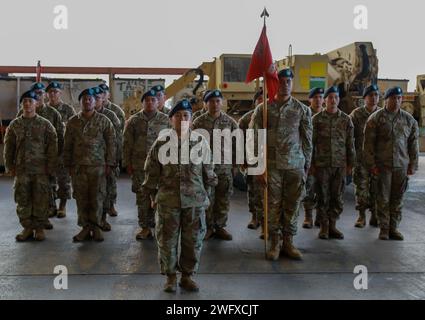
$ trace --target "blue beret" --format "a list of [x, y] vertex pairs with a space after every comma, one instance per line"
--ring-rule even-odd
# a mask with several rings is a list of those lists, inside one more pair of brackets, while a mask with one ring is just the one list
[[46, 91], [49, 91], [49, 89], [62, 89], [62, 85], [60, 83], [53, 81], [49, 83], [46, 89]]
[[253, 99], [254, 102], [261, 96], [263, 95], [263, 90], [261, 89], [255, 93]]
[[206, 90], [204, 93], [202, 100], [205, 102], [207, 101], [205, 99], [207, 96], [211, 91], [212, 90]]
[[93, 96], [95, 95], [95, 91], [93, 88], [89, 88], [84, 90], [79, 94], [78, 99], [80, 101], [82, 97], [86, 95]]
[[32, 84], [30, 88], [30, 91], [43, 90], [44, 92], [45, 88], [45, 85], [43, 83], [39, 82], [36, 82]]
[[98, 87], [94, 87], [92, 88], [94, 92], [94, 95], [98, 95], [103, 93], [105, 92], [99, 85]]
[[278, 76], [278, 78], [285, 77], [293, 78], [294, 76], [292, 70], [290, 68], [286, 68], [279, 71]]
[[97, 87], [99, 87], [106, 92], [106, 91], [110, 91], [109, 86], [104, 83], [101, 84]]
[[151, 89], [151, 90], [146, 91], [141, 98], [141, 102], [143, 102], [146, 97], [156, 97], [156, 91]]
[[22, 103], [23, 99], [28, 98], [35, 100], [37, 100], [37, 96], [35, 92], [31, 90], [25, 92], [21, 95], [20, 99], [20, 103]]
[[324, 94], [324, 90], [323, 88], [315, 87], [310, 90], [308, 98], [310, 99], [314, 97], [317, 94], [322, 94], [322, 95]]
[[163, 86], [161, 85], [157, 85], [151, 88], [151, 90], [154, 90], [157, 94], [157, 92], [161, 92], [165, 90]]
[[370, 93], [375, 92], [379, 92], [379, 89], [377, 85], [375, 84], [373, 84], [369, 86], [364, 89], [363, 94], [363, 98], [370, 94]]
[[334, 86], [332, 86], [330, 87], [326, 90], [324, 94], [324, 98], [325, 98], [331, 93], [337, 93], [339, 97], [339, 92], [338, 87]]
[[221, 92], [221, 91], [216, 89], [211, 91], [205, 96], [204, 101], [207, 102], [212, 98], [223, 98], [223, 96]]
[[178, 101], [176, 105], [172, 108], [168, 114], [170, 119], [176, 112], [183, 110], [192, 112], [192, 107], [190, 103], [187, 99], [183, 99], [183, 100]]
[[384, 99], [386, 99], [390, 97], [390, 96], [397, 95], [402, 95], [403, 93], [402, 89], [399, 87], [394, 87], [390, 88], [385, 92]]

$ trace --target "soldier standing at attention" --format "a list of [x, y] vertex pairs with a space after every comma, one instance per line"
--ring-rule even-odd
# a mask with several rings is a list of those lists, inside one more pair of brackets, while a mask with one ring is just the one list
[[373, 84], [365, 88], [363, 95], [365, 106], [354, 109], [350, 115], [350, 117], [354, 126], [354, 133], [356, 153], [356, 164], [353, 171], [353, 180], [355, 185], [356, 205], [356, 209], [359, 210], [359, 216], [355, 224], [355, 227], [362, 228], [366, 225], [366, 210], [369, 208], [371, 215], [369, 222], [370, 225], [376, 227], [378, 226], [376, 206], [376, 177], [370, 173], [364, 165], [363, 156], [364, 130], [369, 116], [381, 108], [378, 107], [379, 97], [379, 90], [377, 85]]
[[[161, 160], [160, 148], [167, 142], [157, 139], [151, 148], [145, 166], [146, 178], [142, 187], [147, 190], [157, 207], [156, 214], [156, 226], [155, 230], [158, 247], [158, 255], [162, 274], [167, 274], [167, 281], [164, 288], [165, 292], [176, 292], [176, 274], [179, 270], [182, 274], [179, 285], [187, 291], [198, 291], [199, 287], [192, 279], [192, 275], [198, 270], [203, 240], [206, 231], [205, 214], [205, 207], [208, 206], [209, 201], [206, 189], [210, 188], [217, 184], [217, 178], [214, 172], [207, 141], [199, 134], [195, 137], [199, 138], [195, 140], [190, 139], [192, 133], [190, 129], [192, 113], [190, 102], [185, 99], [176, 104], [169, 114], [173, 129], [171, 133], [177, 135], [178, 143], [178, 155], [182, 153], [182, 144], [188, 141], [190, 153], [194, 145], [204, 144], [203, 150], [208, 151], [207, 155], [202, 154], [202, 160], [196, 164], [192, 162], [185, 164], [179, 159], [177, 164], [167, 163]], [[187, 126], [182, 125], [183, 120], [190, 125]], [[180, 248], [180, 258], [178, 253]]]
[[49, 176], [55, 174], [57, 167], [57, 137], [56, 132], [52, 124], [48, 120], [36, 114], [37, 96], [33, 91], [27, 91], [21, 97], [20, 101], [22, 104], [22, 114], [12, 121], [8, 127], [5, 135], [4, 160], [6, 171], [10, 173], [14, 178], [14, 196], [17, 207], [17, 215], [24, 230], [16, 236], [16, 241], [25, 241], [33, 236], [37, 241], [41, 241], [45, 239], [44, 226], [48, 213], [50, 190]]
[[[311, 229], [313, 226], [313, 210], [316, 206], [317, 199], [316, 194], [314, 187], [315, 184], [314, 177], [309, 170], [306, 182], [306, 195], [303, 200], [304, 211], [305, 213], [305, 218], [303, 224], [303, 228]], [[324, 94], [324, 89], [315, 87], [311, 89], [309, 93], [309, 100], [312, 117], [323, 110]], [[320, 226], [320, 219], [317, 214], [317, 209], [314, 224], [316, 227]]]
[[401, 220], [402, 214], [403, 196], [408, 186], [408, 177], [417, 171], [419, 154], [418, 137], [418, 125], [416, 120], [407, 112], [401, 109], [403, 91], [398, 87], [394, 87], [387, 90], [384, 97], [385, 101], [385, 107], [377, 111], [370, 116], [366, 124], [363, 154], [365, 164], [369, 171], [377, 177], [377, 196], [378, 218], [380, 227], [379, 240], [404, 240], [403, 236], [398, 230], [398, 226]]
[[[104, 91], [103, 96], [103, 104], [104, 108], [108, 109], [114, 112], [120, 121], [120, 136], [122, 137], [126, 119], [125, 118], [125, 114], [121, 107], [115, 104], [110, 101], [110, 88], [105, 84], [103, 83], [98, 86]], [[121, 152], [117, 155], [120, 157], [116, 159], [117, 165], [112, 172], [115, 176], [114, 180], [115, 184], [111, 188], [116, 191], [112, 193], [112, 201], [108, 213], [111, 216], [117, 216], [118, 213], [115, 207], [115, 204], [117, 200], [116, 182], [120, 174], [120, 162], [122, 157]], [[122, 141], [120, 143], [122, 146]]]
[[[105, 108], [103, 103], [104, 91], [99, 87], [94, 87], [95, 101], [95, 110], [99, 113], [105, 115], [111, 122], [113, 126], [115, 134], [115, 139], [116, 159], [120, 159], [122, 151], [122, 134], [120, 126], [120, 121], [116, 115], [113, 111]], [[111, 208], [116, 200], [117, 196], [117, 175], [114, 173], [117, 168], [113, 167], [111, 172], [112, 173], [106, 176], [106, 193], [105, 200], [103, 206], [103, 211], [101, 223], [101, 227], [102, 231], [111, 231], [111, 225], [107, 222], [106, 217]]]
[[161, 85], [157, 85], [151, 88], [152, 91], [153, 89], [156, 93], [156, 96], [158, 100], [158, 111], [159, 111], [165, 114], [168, 114], [170, 110], [167, 106], [165, 106], [166, 99], [165, 90], [163, 86]]
[[[265, 179], [265, 174], [256, 177], [257, 181], [263, 188], [268, 186], [268, 224], [271, 241], [267, 253], [267, 259], [276, 261], [281, 253], [292, 259], [302, 259], [302, 254], [293, 244], [293, 237], [297, 231], [298, 211], [304, 192], [305, 178], [310, 166], [312, 147], [312, 129], [310, 108], [291, 96], [293, 75], [291, 69], [283, 69], [278, 73], [279, 87], [276, 100], [267, 107], [268, 122], [267, 133], [267, 186]], [[263, 113], [264, 103], [255, 108], [250, 127], [256, 129], [263, 129]], [[281, 245], [281, 236], [283, 232], [283, 242]]]
[[211, 90], [206, 90], [203, 95], [202, 101], [203, 105], [203, 108], [200, 109], [193, 113], [193, 121], [194, 121], [201, 115], [207, 112], [208, 112], [208, 108], [205, 99], [209, 92], [211, 92]]
[[146, 91], [141, 99], [143, 105], [143, 109], [131, 117], [127, 123], [124, 132], [123, 157], [123, 163], [132, 179], [132, 192], [136, 193], [136, 202], [138, 210], [138, 221], [141, 229], [136, 236], [137, 240], [151, 239], [153, 236], [151, 230], [154, 226], [154, 212], [148, 195], [143, 191], [142, 186], [145, 177], [144, 166], [146, 158], [151, 147], [161, 131], [170, 127], [170, 122], [168, 116], [158, 110], [158, 104], [157, 93], [153, 90]]
[[78, 97], [81, 104], [81, 112], [74, 116], [68, 121], [65, 134], [64, 155], [64, 165], [70, 172], [72, 180], [73, 196], [76, 200], [78, 216], [78, 225], [83, 228], [78, 234], [73, 237], [74, 242], [83, 241], [92, 236], [95, 241], [103, 241], [104, 239], [100, 228], [102, 219], [103, 205], [106, 194], [106, 176], [111, 174], [112, 168], [116, 166], [115, 132], [111, 122], [105, 115], [95, 112], [95, 91], [91, 88], [82, 91]]
[[[206, 214], [207, 220], [207, 233], [204, 240], [210, 239], [214, 235], [220, 239], [229, 241], [232, 240], [232, 235], [225, 229], [228, 217], [230, 202], [230, 197], [233, 192], [233, 164], [224, 164], [224, 156], [225, 148], [221, 148], [221, 164], [215, 163], [214, 170], [218, 178], [218, 183], [216, 187], [211, 190], [211, 202]], [[193, 129], [203, 129], [208, 132], [210, 139], [210, 145], [211, 151], [213, 151], [214, 141], [214, 130], [217, 129], [221, 130], [228, 129], [232, 132], [238, 128], [236, 121], [221, 110], [223, 105], [223, 97], [221, 91], [217, 90], [213, 90], [204, 98], [208, 106], [208, 111], [197, 118], [193, 123]], [[236, 145], [232, 143], [232, 149], [234, 151], [233, 145]], [[233, 151], [233, 156], [235, 155]]]
[[[32, 84], [30, 91], [33, 91], [36, 95], [37, 98], [36, 113], [46, 119], [52, 124], [56, 131], [58, 146], [57, 148], [59, 157], [60, 159], [63, 151], [64, 125], [60, 113], [55, 109], [46, 105], [44, 101], [45, 101], [45, 88], [44, 84], [40, 82], [37, 82]], [[49, 212], [48, 217], [52, 217], [56, 216], [57, 212], [56, 201], [56, 172], [51, 172], [49, 176], [50, 184]], [[53, 226], [47, 217], [45, 225], [45, 229], [52, 229]], [[23, 115], [23, 110], [21, 109], [18, 114], [18, 116]]]
[[[254, 180], [255, 177], [251, 175], [246, 175], [247, 190], [248, 198], [248, 204], [249, 210], [251, 214], [251, 219], [246, 228], [253, 229], [257, 229], [261, 225], [263, 230], [263, 204], [262, 197], [263, 193], [261, 189], [258, 185]], [[263, 102], [263, 90], [259, 90], [261, 91], [256, 92], [253, 98], [254, 109], [244, 114], [240, 119], [238, 123], [239, 128], [243, 130], [245, 137], [244, 141], [246, 141], [246, 131], [249, 127], [250, 122], [256, 106], [257, 106]], [[245, 164], [242, 169], [244, 172], [247, 166]], [[264, 237], [263, 231], [259, 237], [261, 238]]]
[[345, 187], [346, 176], [350, 176], [355, 159], [354, 137], [352, 121], [348, 115], [338, 109], [339, 100], [339, 92], [337, 87], [333, 86], [326, 90], [324, 94], [326, 109], [314, 116], [312, 120], [313, 124], [313, 146], [312, 169], [311, 171], [315, 178], [315, 185], [317, 196], [317, 208], [320, 219], [320, 226], [319, 239], [325, 239], [332, 238], [343, 239], [345, 235], [336, 228], [336, 222], [343, 210], [343, 198]]
[[[58, 187], [57, 192], [57, 198], [60, 200], [59, 207], [57, 210], [57, 218], [64, 218], [66, 215], [66, 204], [68, 199], [71, 199], [71, 179], [68, 172], [65, 168], [63, 164], [63, 155], [60, 155], [58, 162], [57, 183]], [[60, 113], [64, 127], [69, 119], [76, 114], [73, 107], [63, 102], [61, 98], [62, 94], [62, 87], [59, 82], [52, 81], [47, 86], [46, 90], [48, 97], [48, 101], [47, 106], [51, 107], [55, 109]]]

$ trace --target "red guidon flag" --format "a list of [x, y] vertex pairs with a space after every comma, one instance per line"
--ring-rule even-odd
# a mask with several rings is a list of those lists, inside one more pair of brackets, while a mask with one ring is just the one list
[[261, 34], [254, 51], [249, 68], [246, 79], [246, 83], [250, 82], [258, 78], [265, 76], [264, 80], [266, 83], [269, 99], [269, 101], [273, 101], [278, 91], [279, 83], [276, 66], [273, 60], [266, 32], [266, 26], [263, 27]]

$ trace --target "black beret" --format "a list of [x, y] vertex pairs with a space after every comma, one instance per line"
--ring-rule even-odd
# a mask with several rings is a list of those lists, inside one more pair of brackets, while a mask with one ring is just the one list
[[45, 85], [43, 83], [39, 82], [36, 82], [32, 84], [30, 88], [30, 91], [43, 90], [44, 92], [45, 88]]
[[46, 91], [49, 91], [49, 89], [60, 89], [60, 90], [62, 89], [62, 85], [60, 83], [53, 81], [49, 83], [46, 89]]
[[317, 94], [322, 94], [322, 95], [324, 94], [324, 90], [323, 88], [315, 87], [310, 90], [308, 98], [310, 99], [314, 97]]
[[292, 70], [290, 68], [286, 68], [279, 71], [278, 76], [278, 78], [285, 77], [293, 78], [294, 76]]
[[98, 87], [94, 87], [92, 88], [94, 92], [94, 95], [98, 95], [103, 93], [105, 92], [99, 85]]
[[25, 92], [21, 95], [20, 99], [20, 103], [22, 103], [23, 99], [28, 98], [35, 100], [37, 100], [37, 96], [35, 92], [31, 90]]
[[143, 102], [146, 97], [156, 97], [156, 91], [152, 89], [149, 89], [151, 90], [146, 91], [141, 98], [141, 102]]
[[86, 95], [93, 96], [95, 95], [95, 91], [93, 88], [89, 88], [84, 90], [79, 94], [78, 99], [80, 101], [82, 97]]
[[161, 92], [165, 90], [163, 86], [161, 85], [157, 85], [151, 88], [151, 90], [154, 90], [157, 94], [157, 92]]
[[261, 89], [255, 93], [253, 99], [254, 102], [261, 96], [263, 95], [263, 90]]
[[364, 89], [363, 94], [363, 98], [370, 94], [370, 93], [375, 92], [379, 92], [379, 89], [377, 85], [375, 84], [373, 84], [369, 86]]
[[390, 97], [390, 96], [397, 95], [402, 95], [403, 93], [402, 89], [399, 87], [394, 87], [390, 88], [385, 92], [384, 99], [386, 99]]
[[221, 92], [221, 91], [216, 89], [211, 91], [205, 96], [204, 101], [207, 102], [212, 98], [223, 98], [223, 96]]
[[190, 103], [187, 99], [183, 99], [183, 100], [178, 101], [176, 105], [172, 108], [168, 114], [170, 119], [176, 112], [183, 110], [192, 112], [192, 107]]
[[212, 91], [210, 90], [206, 90], [203, 95], [202, 101], [203, 100], [205, 102], [206, 102], [205, 97], [206, 99], [207, 95]]
[[334, 86], [332, 86], [330, 87], [326, 90], [324, 94], [324, 98], [325, 98], [331, 93], [337, 93], [339, 97], [339, 92], [338, 87]]
[[109, 86], [104, 83], [103, 83], [99, 85], [100, 88], [106, 92], [106, 91], [110, 91]]

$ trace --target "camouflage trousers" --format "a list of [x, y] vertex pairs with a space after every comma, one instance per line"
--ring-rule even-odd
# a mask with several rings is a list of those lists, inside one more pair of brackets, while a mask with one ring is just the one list
[[82, 227], [87, 227], [100, 226], [102, 217], [103, 205], [106, 194], [106, 183], [105, 166], [80, 166], [75, 168], [72, 178], [73, 196], [76, 200], [78, 217], [78, 225]]
[[57, 187], [57, 183], [56, 176], [49, 176], [49, 186], [50, 184], [49, 191], [49, 211], [54, 212], [55, 212], [57, 208], [56, 206], [57, 192], [56, 193]]
[[247, 180], [247, 189], [248, 201], [249, 211], [253, 216], [257, 218], [257, 220], [263, 223], [263, 210], [264, 212], [263, 203], [263, 190], [259, 185], [258, 183], [255, 183], [255, 176], [251, 176], [247, 175], [246, 182]]
[[203, 241], [206, 232], [205, 211], [204, 207], [188, 208], [176, 208], [168, 207], [162, 204], [157, 204], [155, 234], [158, 247], [158, 258], [162, 274], [174, 274], [178, 271], [188, 274], [192, 274], [197, 272], [199, 264]]
[[57, 186], [58, 186], [56, 194], [56, 198], [63, 200], [71, 199], [71, 178], [69, 174], [69, 171], [65, 168], [63, 164], [60, 164], [57, 173]]
[[342, 212], [344, 203], [343, 198], [345, 189], [346, 169], [345, 167], [341, 168], [323, 167], [316, 167], [315, 178], [315, 187], [317, 195], [317, 209], [320, 221], [332, 219], [333, 220], [337, 220]]
[[376, 191], [377, 177], [373, 176], [369, 172], [365, 167], [361, 165], [357, 165], [353, 171], [353, 180], [355, 187], [356, 206], [356, 210], [364, 210], [369, 209], [372, 211], [376, 212]]
[[285, 235], [295, 235], [297, 232], [297, 228], [298, 212], [301, 200], [304, 195], [305, 189], [305, 175], [303, 169], [285, 170], [281, 170], [270, 167], [268, 169], [268, 227], [270, 235], [278, 234], [281, 232]]
[[219, 168], [218, 171], [216, 168], [215, 172], [218, 178], [218, 184], [214, 187], [211, 188], [210, 199], [210, 205], [206, 212], [206, 219], [208, 228], [224, 228], [227, 223], [230, 204], [230, 198], [233, 193], [233, 175], [231, 169], [223, 169]]
[[144, 191], [142, 187], [145, 178], [145, 174], [143, 170], [138, 170], [133, 172], [132, 179], [132, 192], [136, 193], [136, 203], [138, 210], [138, 223], [141, 228], [153, 228], [155, 225], [155, 213], [153, 208], [151, 208], [151, 200], [149, 194]]
[[378, 175], [377, 188], [377, 199], [378, 217], [381, 228], [397, 228], [401, 220], [402, 216], [403, 196], [408, 187], [408, 182], [407, 169], [403, 168], [379, 168], [380, 172]]
[[306, 193], [306, 194], [302, 202], [303, 202], [304, 209], [305, 211], [312, 210], [316, 207], [317, 202], [317, 198], [315, 188], [315, 177], [312, 175], [308, 175], [306, 181], [305, 189]]
[[109, 212], [112, 207], [116, 202], [117, 196], [117, 179], [119, 175], [119, 167], [117, 168], [111, 168], [111, 173], [107, 176], [106, 177], [106, 193], [105, 200], [103, 205], [103, 209], [104, 215]]
[[49, 201], [50, 193], [50, 185], [48, 175], [28, 175], [24, 174], [15, 176], [14, 183], [14, 198], [17, 205], [17, 214], [21, 225], [25, 228], [42, 228], [48, 216]]

